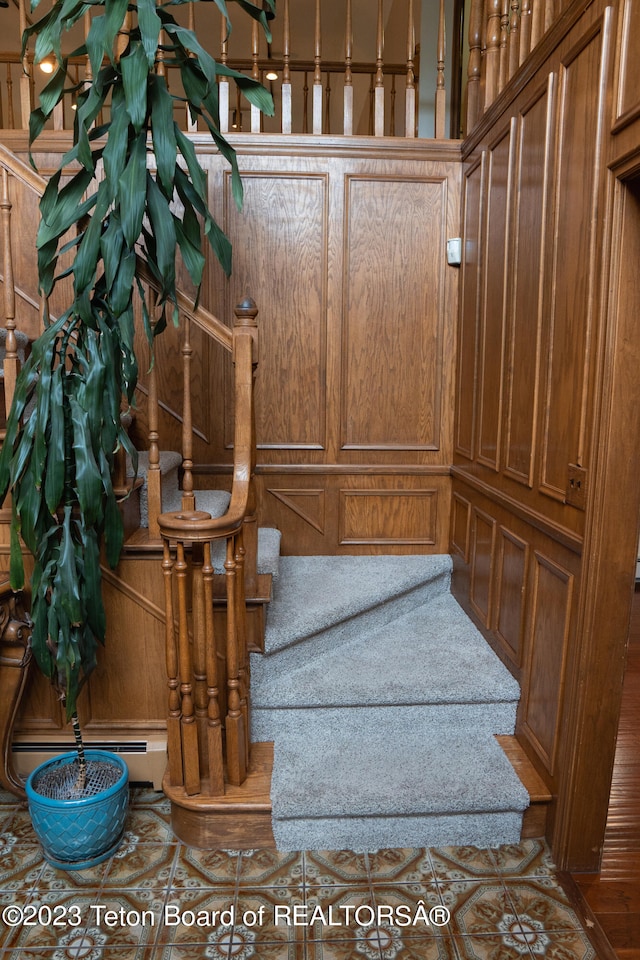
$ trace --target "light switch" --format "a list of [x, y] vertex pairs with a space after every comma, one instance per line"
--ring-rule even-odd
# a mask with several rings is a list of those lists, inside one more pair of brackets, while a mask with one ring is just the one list
[[461, 238], [453, 238], [447, 240], [447, 262], [449, 265], [460, 266], [461, 262], [461, 258], [462, 242]]

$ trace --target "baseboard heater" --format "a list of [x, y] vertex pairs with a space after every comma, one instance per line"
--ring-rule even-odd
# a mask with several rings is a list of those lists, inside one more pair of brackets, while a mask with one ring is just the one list
[[[166, 754], [167, 748], [166, 735], [137, 740], [102, 740], [85, 736], [85, 744], [87, 748], [107, 750], [121, 755], [127, 764], [131, 784], [152, 784], [154, 789], [162, 790], [162, 781], [166, 767]], [[13, 763], [17, 774], [25, 779], [36, 766], [55, 755], [74, 749], [74, 741], [55, 739], [40, 739], [36, 740], [24, 739], [17, 737], [12, 744]]]

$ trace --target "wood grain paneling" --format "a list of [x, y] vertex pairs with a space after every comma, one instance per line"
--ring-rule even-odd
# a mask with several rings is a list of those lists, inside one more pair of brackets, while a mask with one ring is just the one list
[[528, 659], [523, 699], [523, 726], [545, 767], [552, 776], [555, 771], [557, 747], [560, 736], [560, 721], [574, 581], [572, 574], [536, 550], [534, 557], [533, 583], [531, 593], [531, 613], [528, 634]]
[[615, 133], [635, 120], [640, 116], [640, 59], [638, 55], [638, 45], [640, 41], [640, 2], [636, 0], [624, 0], [622, 7], [622, 15], [619, 21], [618, 65], [614, 129]]
[[[227, 231], [235, 249], [243, 252], [234, 259], [230, 306], [249, 291], [258, 302], [261, 337], [260, 373], [256, 386], [256, 428], [259, 448], [289, 449], [298, 448], [322, 449], [326, 447], [326, 316], [327, 254], [327, 177], [319, 174], [298, 176], [273, 171], [267, 175], [249, 172], [243, 175], [245, 200], [242, 213], [238, 212], [230, 197], [230, 177], [227, 178]], [[232, 415], [227, 418], [227, 441], [231, 442]]]
[[469, 562], [470, 550], [471, 506], [469, 501], [458, 494], [454, 494], [452, 498], [452, 528], [451, 545], [453, 549], [457, 551], [464, 560], [465, 564]]
[[344, 334], [343, 343], [342, 449], [438, 450], [440, 443], [444, 286], [442, 253], [446, 242], [447, 182], [443, 179], [349, 177], [347, 183]]
[[508, 337], [509, 349], [504, 468], [506, 475], [531, 488], [533, 481], [533, 464], [538, 404], [537, 399], [543, 316], [543, 293], [546, 281], [545, 266], [546, 226], [548, 213], [547, 200], [552, 171], [550, 163], [553, 114], [553, 77], [550, 77], [520, 112], [516, 169], [512, 295]]
[[522, 663], [523, 638], [525, 623], [525, 602], [528, 572], [529, 544], [504, 527], [500, 527], [498, 534], [498, 548], [496, 582], [496, 633], [513, 665], [518, 669]]
[[508, 304], [510, 201], [513, 164], [512, 160], [513, 140], [513, 121], [491, 145], [489, 152], [487, 181], [486, 222], [483, 260], [486, 265], [484, 272], [484, 287], [481, 317], [478, 454], [478, 461], [497, 471], [499, 467], [500, 440], [501, 436], [506, 313]]
[[464, 244], [464, 254], [461, 271], [461, 286], [462, 300], [460, 321], [458, 329], [457, 412], [455, 427], [455, 451], [467, 459], [472, 459], [475, 452], [477, 351], [482, 247], [481, 240], [482, 210], [485, 151], [479, 160], [472, 164], [465, 177], [464, 184], [463, 240]]
[[494, 568], [496, 533], [496, 522], [492, 517], [473, 507], [472, 520], [470, 600], [472, 607], [484, 626], [490, 627], [492, 595], [492, 587]]
[[592, 347], [592, 334], [596, 272], [595, 225], [597, 221], [598, 179], [601, 160], [601, 142], [599, 134], [603, 120], [604, 102], [602, 90], [595, 92], [589, 81], [599, 76], [602, 65], [602, 34], [598, 28], [580, 42], [562, 61], [559, 78], [559, 135], [557, 148], [556, 211], [554, 255], [553, 298], [550, 313], [549, 360], [547, 373], [540, 490], [545, 494], [559, 500], [566, 498], [568, 463], [582, 464], [586, 456], [587, 400]]
[[438, 493], [435, 489], [412, 490], [341, 490], [340, 505], [340, 545], [390, 543], [434, 546], [437, 539], [437, 523]]

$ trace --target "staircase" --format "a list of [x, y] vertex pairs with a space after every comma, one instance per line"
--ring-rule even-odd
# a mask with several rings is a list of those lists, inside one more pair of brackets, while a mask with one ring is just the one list
[[252, 738], [276, 741], [272, 787], [274, 841], [279, 849], [369, 849], [450, 844], [489, 846], [519, 841], [529, 796], [494, 736], [513, 733], [520, 688], [449, 593], [451, 558], [438, 556], [390, 557], [282, 557], [268, 613], [264, 655], [252, 655]]

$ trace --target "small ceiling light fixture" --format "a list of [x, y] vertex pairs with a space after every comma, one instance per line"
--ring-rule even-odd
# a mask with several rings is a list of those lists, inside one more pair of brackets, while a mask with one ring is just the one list
[[53, 73], [54, 69], [54, 65], [53, 61], [47, 59], [42, 61], [41, 61], [39, 65], [42, 72], [49, 74]]
[[278, 73], [274, 70], [270, 70], [265, 74], [265, 78], [270, 81], [274, 81], [278, 79]]

